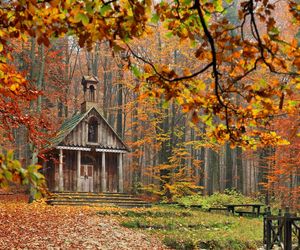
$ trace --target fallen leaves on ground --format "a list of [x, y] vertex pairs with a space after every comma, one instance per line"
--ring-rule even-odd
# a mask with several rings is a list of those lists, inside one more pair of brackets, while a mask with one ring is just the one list
[[87, 207], [55, 206], [49, 206], [41, 202], [39, 203], [27, 204], [27, 197], [19, 195], [0, 195], [0, 249], [96, 249], [166, 249], [159, 240], [151, 236], [147, 236], [141, 233], [119, 226], [117, 221], [109, 216], [105, 216], [97, 215], [97, 208]]

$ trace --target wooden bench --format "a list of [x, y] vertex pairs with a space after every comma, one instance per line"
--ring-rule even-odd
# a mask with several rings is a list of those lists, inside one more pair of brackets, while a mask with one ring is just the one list
[[[262, 204], [223, 204], [223, 206], [227, 208], [227, 210], [233, 214], [237, 213], [238, 214], [241, 216], [246, 215], [253, 215], [257, 217], [260, 215], [260, 208], [264, 205]], [[235, 209], [238, 208], [251, 208], [252, 211], [240, 211]]]
[[202, 208], [202, 205], [190, 205], [191, 208]]
[[190, 205], [180, 204], [176, 204], [180, 207], [187, 208], [202, 208], [202, 205]]
[[211, 207], [207, 210], [210, 212], [214, 210], [219, 211], [228, 211], [228, 209], [224, 207]]
[[240, 216], [248, 215], [257, 216], [257, 213], [256, 212], [248, 211], [234, 211]]

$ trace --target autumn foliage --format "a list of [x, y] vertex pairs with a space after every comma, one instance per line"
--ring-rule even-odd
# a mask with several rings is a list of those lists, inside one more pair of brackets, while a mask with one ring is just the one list
[[[79, 249], [85, 248], [102, 249], [136, 249], [141, 247], [144, 249], [164, 249], [163, 245], [156, 238], [136, 232], [133, 234], [131, 230], [120, 227], [117, 221], [108, 216], [99, 215], [101, 208], [86, 207], [54, 206], [49, 206], [42, 202], [37, 202], [30, 204], [26, 203], [28, 198], [24, 195], [5, 195], [0, 192], [0, 249], [17, 248], [22, 248], [39, 249], [50, 248]], [[115, 208], [109, 208], [111, 212]]]
[[[0, 122], [3, 138], [11, 138], [12, 129], [24, 125], [28, 132], [28, 141], [33, 155], [40, 153], [48, 127], [47, 116], [50, 112], [39, 105], [44, 88], [37, 84], [42, 78], [28, 77], [28, 72], [16, 68], [16, 57], [11, 46], [13, 40], [20, 44], [36, 41], [40, 47], [39, 55], [42, 59], [44, 48], [48, 53], [56, 38], [73, 36], [81, 47], [93, 50], [97, 43], [105, 41], [115, 53], [125, 54], [123, 69], [130, 68], [135, 76], [129, 88], [138, 92], [141, 102], [155, 101], [155, 109], [152, 114], [140, 112], [145, 119], [151, 119], [151, 124], [145, 140], [134, 139], [132, 144], [136, 149], [133, 158], [142, 161], [140, 150], [145, 143], [151, 143], [153, 152], [159, 154], [162, 160], [154, 165], [159, 167], [159, 181], [164, 182], [163, 178], [169, 178], [167, 186], [173, 181], [168, 177], [183, 172], [190, 177], [194, 176], [185, 170], [186, 164], [191, 168], [191, 159], [175, 162], [173, 157], [182, 149], [186, 149], [189, 145], [174, 145], [179, 141], [180, 127], [187, 124], [180, 124], [176, 129], [169, 131], [166, 125], [169, 119], [175, 124], [175, 115], [166, 114], [170, 109], [175, 114], [180, 109], [192, 122], [204, 129], [198, 137], [207, 138], [214, 144], [222, 144], [229, 142], [231, 147], [239, 146], [244, 149], [248, 148], [257, 149], [269, 146], [276, 147], [280, 145], [275, 151], [276, 162], [269, 174], [268, 188], [283, 182], [290, 172], [297, 172], [298, 140], [298, 125], [289, 123], [298, 119], [299, 101], [294, 94], [299, 92], [300, 50], [297, 36], [300, 22], [299, 2], [294, 0], [286, 1], [255, 0], [237, 1], [209, 1], [191, 0], [161, 1], [157, 3], [147, 1], [55, 1], [20, 1], [1, 1], [0, 19]], [[53, 85], [53, 89], [61, 89], [64, 84], [56, 84], [58, 80], [67, 85], [69, 78], [50, 80], [53, 71], [45, 66], [48, 71], [48, 79]], [[296, 128], [292, 131], [281, 131], [277, 122]], [[158, 46], [157, 53], [151, 53], [150, 47], [155, 39]], [[151, 36], [150, 42], [140, 46], [136, 40], [140, 40]], [[292, 153], [292, 157], [279, 153], [286, 150], [288, 143]], [[182, 44], [177, 48], [171, 48], [164, 45], [175, 42]], [[291, 192], [297, 200], [298, 191], [292, 188]], [[284, 19], [278, 15], [283, 9], [286, 14]], [[176, 54], [176, 60], [170, 60], [170, 54]], [[165, 34], [163, 40], [159, 35], [161, 31]], [[60, 100], [63, 96], [54, 94]], [[32, 48], [32, 56], [37, 52]], [[150, 137], [154, 135], [160, 135], [154, 139]], [[5, 171], [3, 163], [0, 171]], [[140, 103], [132, 102], [134, 107]], [[132, 169], [139, 165], [135, 162]], [[284, 184], [280, 189], [284, 193]], [[166, 107], [170, 102], [173, 107]], [[142, 175], [136, 171], [135, 176]], [[68, 91], [62, 91], [66, 96]], [[284, 21], [283, 28], [280, 21]]]
[[[210, 136], [222, 141], [229, 140], [234, 144], [241, 144], [246, 147], [257, 143], [268, 144], [274, 144], [281, 143], [281, 139], [275, 134], [262, 131], [259, 127], [267, 123], [269, 118], [277, 114], [279, 110], [285, 109], [286, 101], [289, 97], [288, 90], [292, 90], [298, 84], [299, 58], [299, 50], [296, 39], [286, 39], [282, 37], [273, 15], [277, 6], [267, 0], [260, 1], [258, 6], [251, 0], [242, 2], [240, 6], [235, 6], [234, 2], [226, 4], [220, 1], [202, 3], [197, 1], [189, 1], [161, 2], [155, 6], [155, 12], [151, 13], [151, 2], [128, 1], [103, 3], [99, 1], [87, 2], [67, 1], [63, 2], [55, 1], [44, 2], [34, 1], [4, 3], [1, 12], [1, 49], [4, 58], [9, 56], [7, 41], [12, 37], [25, 40], [30, 36], [37, 37], [38, 43], [50, 46], [50, 37], [57, 37], [67, 34], [75, 34], [79, 39], [79, 45], [91, 48], [96, 41], [109, 40], [112, 47], [118, 50], [125, 48], [129, 49], [132, 55], [150, 66], [145, 75], [141, 79], [154, 86], [159, 86], [163, 91], [163, 95], [168, 99], [186, 99], [182, 105], [188, 111], [193, 112], [194, 122], [201, 120], [205, 123], [208, 114], [225, 122], [221, 124], [214, 124], [208, 132]], [[163, 64], [159, 66], [135, 53], [128, 43], [131, 37], [140, 37], [145, 31], [150, 32], [145, 23], [152, 17], [151, 22], [156, 23], [160, 20], [167, 28], [172, 36], [176, 36], [182, 40], [188, 40], [194, 45], [195, 55], [199, 62], [198, 70], [192, 72], [187, 68], [182, 68], [182, 73]], [[284, 86], [285, 94], [282, 83], [265, 86], [253, 87], [246, 78], [258, 70], [265, 70], [270, 74], [290, 75], [289, 83]], [[296, 24], [299, 20], [296, 2], [290, 1], [288, 6], [290, 23], [293, 19]], [[200, 80], [196, 77], [210, 71], [212, 77], [208, 78], [204, 91], [197, 88]], [[3, 68], [8, 62], [2, 62], [2, 74], [10, 70]], [[240, 101], [236, 101], [235, 95], [242, 97]], [[118, 39], [122, 40], [123, 44], [115, 43]], [[11, 82], [12, 89], [18, 85]], [[248, 126], [253, 123], [253, 128]]]
[[285, 146], [280, 146], [273, 148], [273, 152], [270, 156], [265, 159], [268, 164], [266, 171], [266, 181], [264, 185], [272, 197], [281, 202], [282, 207], [288, 206], [293, 207], [299, 209], [300, 190], [300, 186], [296, 184], [299, 177], [300, 151], [300, 142], [298, 132], [299, 134], [299, 122], [298, 118], [299, 114], [296, 114], [287, 119], [278, 119], [275, 124], [280, 132], [289, 139], [291, 145]]

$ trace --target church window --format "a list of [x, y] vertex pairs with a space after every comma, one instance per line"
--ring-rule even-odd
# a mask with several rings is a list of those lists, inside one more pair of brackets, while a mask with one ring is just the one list
[[88, 125], [88, 141], [91, 142], [97, 142], [98, 138], [98, 124], [97, 120], [92, 118], [89, 122]]

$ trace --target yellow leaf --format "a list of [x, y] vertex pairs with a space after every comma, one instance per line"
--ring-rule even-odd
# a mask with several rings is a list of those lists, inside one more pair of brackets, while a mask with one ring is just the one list
[[19, 84], [12, 84], [10, 87], [11, 92], [12, 91], [17, 91], [15, 90], [19, 88]]

